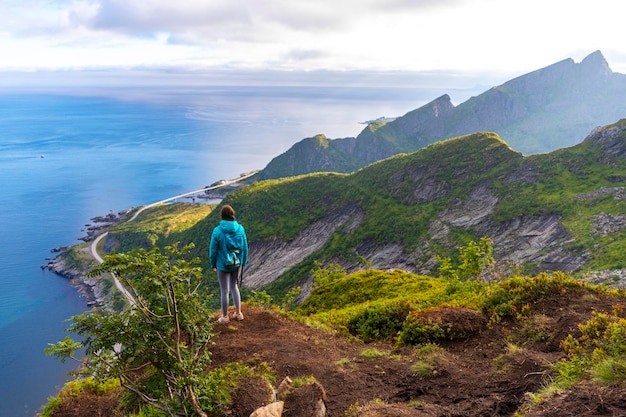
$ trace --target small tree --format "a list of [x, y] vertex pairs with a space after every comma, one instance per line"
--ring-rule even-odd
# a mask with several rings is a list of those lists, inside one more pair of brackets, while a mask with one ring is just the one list
[[282, 300], [282, 308], [285, 310], [290, 310], [296, 303], [297, 298], [298, 298], [302, 291], [302, 289], [299, 285], [295, 287], [291, 288], [285, 295]]
[[437, 256], [436, 259], [439, 263], [439, 271], [442, 276], [458, 280], [466, 280], [479, 277], [487, 266], [491, 266], [494, 262], [493, 253], [493, 242], [491, 238], [487, 237], [482, 237], [479, 242], [471, 241], [466, 245], [459, 248], [459, 257], [456, 267], [450, 257], [443, 258]]
[[176, 244], [165, 248], [166, 256], [157, 248], [148, 251], [141, 249], [126, 253], [108, 255], [103, 263], [90, 272], [93, 277], [106, 272], [114, 273], [132, 295], [134, 299], [129, 308], [122, 312], [92, 310], [71, 318], [72, 325], [68, 330], [82, 337], [83, 342], [79, 343], [68, 337], [45, 350], [59, 359], [75, 358], [74, 351], [80, 348], [85, 348], [85, 358], [81, 360], [83, 371], [100, 379], [118, 378], [122, 386], [136, 394], [142, 401], [173, 416], [196, 414], [203, 417], [207, 416], [199, 399], [205, 385], [205, 372], [210, 362], [209, 346], [212, 342], [214, 321], [212, 312], [207, 306], [207, 299], [200, 294], [199, 289], [203, 276], [198, 257], [190, 261], [184, 259], [194, 245], [188, 245], [181, 249]]
[[346, 275], [346, 271], [338, 264], [334, 263], [330, 263], [330, 264], [327, 268], [323, 268], [321, 261], [314, 261], [314, 267], [311, 271], [314, 277], [313, 283], [313, 287], [315, 287], [326, 284], [343, 277]]
[[364, 267], [365, 271], [370, 271], [373, 265], [373, 261], [371, 260], [369, 260], [365, 257], [356, 252], [357, 259], [358, 259], [360, 264]]

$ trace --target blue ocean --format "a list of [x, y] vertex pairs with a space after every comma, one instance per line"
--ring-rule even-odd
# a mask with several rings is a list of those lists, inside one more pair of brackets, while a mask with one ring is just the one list
[[74, 363], [62, 363], [44, 354], [44, 348], [64, 337], [67, 319], [86, 310], [86, 301], [66, 279], [41, 268], [53, 255], [51, 248], [76, 244], [93, 217], [154, 202], [256, 169], [261, 169], [272, 159], [303, 138], [323, 133], [332, 138], [355, 136], [365, 127], [360, 122], [381, 117], [399, 116], [436, 97], [404, 89], [342, 88], [298, 88], [220, 87], [182, 93], [172, 90], [110, 94], [85, 90], [80, 94], [0, 93], [0, 358], [0, 417], [34, 416], [68, 379], [67, 372], [74, 368]]

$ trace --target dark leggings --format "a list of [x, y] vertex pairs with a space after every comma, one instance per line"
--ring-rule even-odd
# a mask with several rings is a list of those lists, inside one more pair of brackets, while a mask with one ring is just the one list
[[228, 313], [229, 299], [229, 293], [232, 293], [233, 302], [236, 309], [239, 310], [241, 302], [239, 289], [237, 283], [237, 279], [239, 270], [228, 272], [217, 270], [218, 279], [221, 292], [221, 305], [222, 313], [225, 317]]

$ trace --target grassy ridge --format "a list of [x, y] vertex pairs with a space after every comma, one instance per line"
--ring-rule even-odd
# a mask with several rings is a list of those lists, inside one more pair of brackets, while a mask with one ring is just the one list
[[133, 221], [122, 222], [109, 228], [109, 233], [117, 243], [113, 249], [117, 252], [125, 252], [139, 248], [149, 248], [155, 246], [160, 239], [164, 239], [171, 234], [180, 233], [190, 228], [206, 217], [215, 207], [215, 205], [205, 204], [172, 203], [153, 207], [143, 212]]
[[[608, 158], [596, 142], [586, 141], [576, 146], [547, 154], [524, 157], [513, 150], [494, 133], [479, 133], [436, 143], [412, 154], [395, 156], [373, 164], [352, 174], [320, 173], [260, 182], [231, 192], [224, 202], [236, 208], [238, 220], [245, 226], [250, 242], [270, 239], [291, 240], [309, 225], [333, 212], [346, 207], [355, 207], [365, 215], [359, 225], [349, 231], [339, 228], [321, 249], [288, 271], [269, 287], [273, 295], [284, 294], [299, 280], [309, 275], [316, 260], [342, 259], [353, 264], [357, 263], [355, 248], [367, 241], [374, 246], [389, 243], [401, 243], [407, 252], [426, 247], [438, 253], [425, 253], [423, 259], [414, 259], [417, 266], [426, 262], [434, 255], [448, 256], [453, 249], [479, 237], [474, 230], [447, 225], [451, 242], [440, 242], [431, 238], [431, 227], [450, 206], [464, 200], [479, 186], [487, 186], [499, 198], [490, 219], [496, 224], [546, 214], [556, 214], [573, 239], [566, 246], [574, 253], [585, 253], [590, 260], [584, 269], [611, 269], [623, 267], [623, 254], [626, 250], [626, 231], [620, 231], [604, 236], [594, 232], [594, 219], [602, 213], [618, 216], [626, 210], [626, 201], [615, 198], [611, 193], [580, 199], [604, 187], [626, 187], [626, 161], [622, 158]], [[203, 267], [208, 268], [206, 257], [211, 231], [219, 221], [217, 212], [186, 214], [184, 206], [171, 205], [169, 216], [176, 217], [175, 210], [182, 210], [180, 227], [160, 223], [153, 215], [153, 225], [131, 224], [121, 225], [114, 230], [120, 241], [119, 249], [147, 245], [163, 245], [178, 241], [197, 245], [194, 254], [203, 260]]]
[[311, 294], [296, 310], [296, 315], [305, 317], [307, 322], [326, 327], [338, 328], [369, 339], [381, 334], [393, 335], [393, 330], [399, 331], [410, 311], [422, 310], [433, 307], [450, 306], [464, 307], [478, 309], [481, 295], [484, 291], [484, 286], [477, 282], [455, 282], [442, 279], [418, 275], [398, 270], [389, 272], [374, 270], [368, 270], [351, 274], [342, 278], [315, 288]]

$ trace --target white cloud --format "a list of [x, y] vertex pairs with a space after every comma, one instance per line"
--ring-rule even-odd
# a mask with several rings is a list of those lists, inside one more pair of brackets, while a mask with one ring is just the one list
[[381, 0], [198, 0], [5, 0], [0, 5], [0, 12], [5, 19], [0, 30], [0, 69], [132, 67], [223, 68], [275, 68], [293, 70], [329, 69], [334, 70], [401, 70], [418, 71], [433, 70], [523, 73], [568, 57], [578, 60], [600, 48], [614, 70], [626, 70], [626, 47], [622, 46], [620, 14], [611, 0], [583, 1], [579, 0]]

